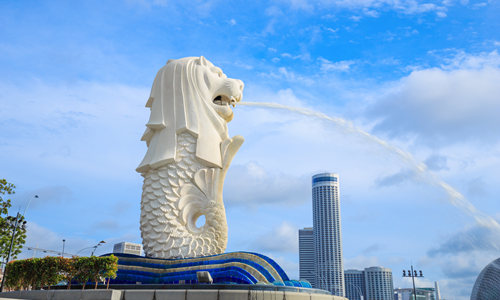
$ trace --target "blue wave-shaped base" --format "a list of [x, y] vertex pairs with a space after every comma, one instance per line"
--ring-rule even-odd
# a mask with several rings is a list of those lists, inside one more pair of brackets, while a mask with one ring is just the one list
[[233, 252], [222, 254], [202, 257], [178, 259], [167, 259], [149, 258], [135, 255], [114, 253], [118, 258], [118, 268], [117, 277], [111, 280], [110, 284], [135, 284], [139, 282], [143, 284], [193, 284], [197, 283], [197, 277], [196, 273], [200, 271], [208, 271], [213, 279], [213, 282], [219, 284], [254, 284], [258, 283], [273, 284], [279, 286], [290, 286], [312, 288], [308, 282], [291, 280], [280, 266], [273, 260], [265, 255], [249, 252]]

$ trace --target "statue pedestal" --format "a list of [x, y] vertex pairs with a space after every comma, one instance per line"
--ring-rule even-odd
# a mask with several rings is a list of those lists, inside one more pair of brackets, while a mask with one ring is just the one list
[[232, 252], [217, 255], [179, 259], [164, 259], [150, 258], [128, 254], [114, 254], [118, 259], [118, 267], [117, 278], [110, 280], [111, 284], [161, 284], [165, 285], [198, 284], [197, 272], [206, 271], [210, 273], [214, 284], [253, 285], [268, 285], [272, 287], [287, 287], [312, 288], [308, 282], [291, 280], [280, 266], [272, 259], [262, 254], [249, 252]]
[[0, 299], [22, 299], [45, 300], [71, 300], [75, 299], [88, 300], [246, 300], [250, 299], [255, 300], [281, 299], [294, 300], [347, 300], [347, 298], [318, 293], [319, 290], [310, 289], [310, 293], [303, 289], [300, 291], [294, 291], [238, 289], [184, 289], [125, 289], [121, 290], [117, 289], [79, 290], [49, 290], [17, 291], [0, 293]]

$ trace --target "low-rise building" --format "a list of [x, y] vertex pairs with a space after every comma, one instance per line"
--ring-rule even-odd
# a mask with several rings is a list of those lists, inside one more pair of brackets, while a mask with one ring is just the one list
[[141, 255], [142, 253], [142, 245], [140, 244], [128, 242], [122, 242], [114, 245], [113, 249], [113, 253], [123, 253], [128, 254]]
[[[437, 300], [435, 297], [435, 289], [433, 288], [416, 288], [416, 300]], [[394, 289], [394, 300], [414, 300], [413, 292], [413, 288], [397, 288], [399, 289]]]

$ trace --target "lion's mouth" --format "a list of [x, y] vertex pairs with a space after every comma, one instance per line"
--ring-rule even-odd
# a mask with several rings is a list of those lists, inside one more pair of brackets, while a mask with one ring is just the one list
[[215, 97], [213, 101], [214, 104], [221, 106], [227, 106], [232, 105], [234, 108], [238, 100], [233, 96], [227, 97], [229, 96], [224, 95], [220, 95], [216, 97]]

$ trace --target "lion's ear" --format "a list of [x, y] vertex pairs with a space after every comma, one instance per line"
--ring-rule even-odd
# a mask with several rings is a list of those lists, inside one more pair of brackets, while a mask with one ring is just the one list
[[206, 58], [204, 56], [200, 56], [199, 59], [199, 64], [204, 66], [208, 66], [206, 65], [208, 64]]

